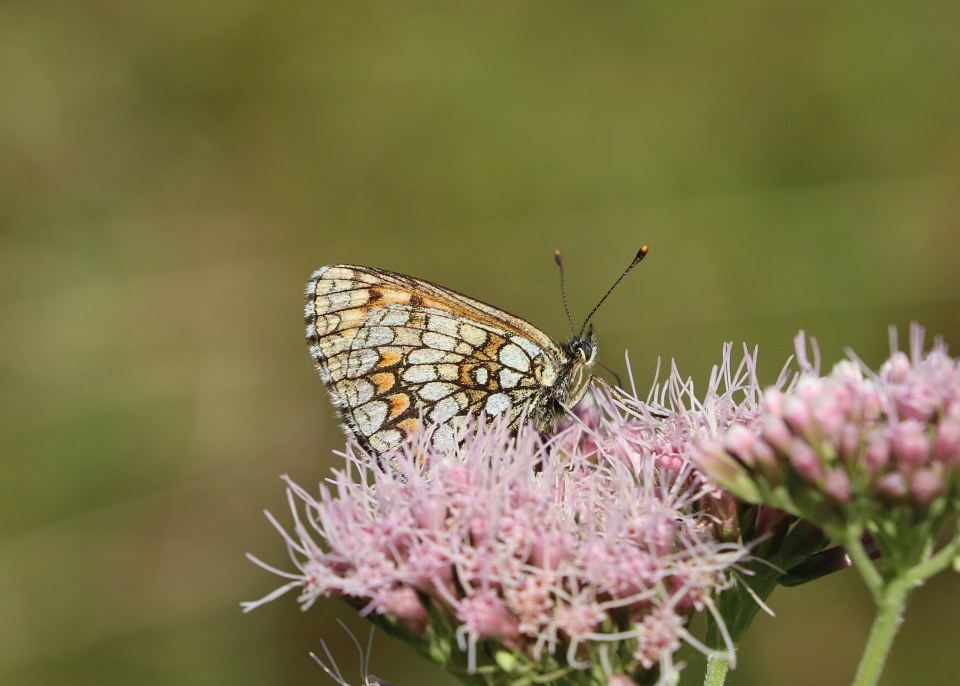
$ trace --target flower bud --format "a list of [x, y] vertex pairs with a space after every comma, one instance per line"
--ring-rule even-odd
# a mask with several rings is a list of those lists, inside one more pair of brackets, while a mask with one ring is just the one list
[[813, 426], [813, 422], [807, 404], [799, 398], [794, 396], [789, 396], [784, 403], [784, 417], [786, 422], [793, 432], [805, 436], [809, 435]]
[[774, 388], [769, 388], [763, 393], [764, 409], [767, 414], [779, 418], [783, 416], [785, 397], [784, 393], [778, 389]]
[[794, 439], [791, 445], [789, 455], [790, 464], [793, 468], [803, 479], [809, 483], [814, 483], [823, 477], [823, 471], [822, 466], [816, 453], [810, 445], [799, 439]]
[[926, 425], [915, 419], [908, 419], [892, 427], [890, 431], [890, 439], [893, 450], [901, 463], [908, 468], [918, 467], [926, 463], [930, 447], [926, 432]]
[[834, 365], [833, 369], [831, 370], [830, 377], [842, 383], [857, 386], [863, 381], [863, 374], [859, 365], [855, 362], [851, 360], [842, 360]]
[[829, 441], [834, 444], [838, 442], [844, 425], [845, 413], [841, 405], [836, 396], [825, 398], [811, 413], [816, 424], [819, 428], [822, 435]]
[[849, 462], [857, 457], [859, 453], [861, 433], [858, 427], [851, 423], [846, 423], [841, 430], [838, 448], [838, 453], [844, 462]]
[[849, 502], [851, 495], [851, 484], [848, 475], [841, 469], [833, 469], [827, 473], [824, 483], [824, 489], [829, 496], [834, 500], [842, 504]]
[[491, 590], [481, 590], [462, 600], [457, 612], [458, 619], [469, 628], [472, 633], [479, 637], [502, 640], [516, 636], [518, 624], [496, 592]]
[[879, 420], [882, 414], [884, 401], [880, 391], [874, 383], [864, 383], [861, 399], [861, 417], [863, 421], [872, 422]]
[[805, 404], [809, 404], [824, 396], [825, 390], [825, 380], [819, 377], [808, 374], [801, 377], [797, 384], [796, 388], [792, 394], [801, 399]]
[[792, 434], [784, 421], [779, 416], [765, 416], [762, 421], [762, 436], [766, 441], [780, 452], [785, 453], [789, 450], [790, 442], [792, 438]]
[[869, 471], [876, 473], [884, 469], [889, 461], [890, 455], [890, 447], [888, 441], [879, 436], [875, 436], [868, 444], [864, 456], [864, 461]]
[[911, 476], [910, 485], [910, 491], [913, 498], [917, 503], [925, 505], [930, 503], [942, 493], [944, 485], [943, 480], [938, 471], [930, 468], [925, 468], [917, 471]]
[[960, 465], [960, 421], [949, 416], [942, 419], [937, 427], [933, 448], [933, 456], [938, 461]]
[[751, 451], [753, 456], [755, 465], [765, 477], [775, 485], [780, 483], [779, 463], [775, 453], [768, 443], [757, 439], [753, 444]]
[[718, 484], [751, 503], [760, 499], [760, 494], [755, 484], [739, 461], [727, 452], [719, 442], [712, 441], [703, 445], [700, 450], [695, 453], [694, 460], [699, 468]]
[[883, 475], [877, 482], [876, 487], [877, 492], [883, 497], [890, 500], [897, 501], [903, 500], [907, 494], [908, 488], [905, 477], [900, 472], [894, 472]]
[[724, 442], [727, 450], [747, 466], [754, 467], [754, 459], [752, 449], [755, 438], [751, 431], [740, 425], [734, 425], [727, 434]]
[[881, 367], [880, 374], [884, 380], [894, 383], [901, 383], [906, 379], [912, 368], [909, 357], [904, 353], [899, 351], [894, 353], [888, 361]]
[[416, 592], [409, 587], [399, 587], [385, 591], [376, 596], [374, 606], [377, 612], [390, 615], [396, 618], [410, 630], [417, 634], [422, 633], [429, 619], [428, 615]]

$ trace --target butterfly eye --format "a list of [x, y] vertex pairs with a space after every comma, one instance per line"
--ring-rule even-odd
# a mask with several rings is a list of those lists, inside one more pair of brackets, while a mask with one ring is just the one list
[[589, 339], [576, 342], [574, 350], [581, 364], [591, 364], [595, 358], [596, 348]]

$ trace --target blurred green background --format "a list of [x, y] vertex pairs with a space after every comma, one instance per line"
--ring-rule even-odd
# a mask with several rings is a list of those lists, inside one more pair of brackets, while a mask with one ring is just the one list
[[[284, 550], [260, 510], [285, 514], [280, 472], [311, 485], [325, 476], [343, 439], [303, 345], [302, 288], [309, 273], [321, 264], [356, 261], [421, 276], [499, 305], [562, 337], [566, 331], [552, 250], [564, 249], [574, 316], [581, 318], [644, 242], [651, 254], [595, 319], [604, 361], [620, 371], [628, 348], [639, 386], [647, 386], [660, 355], [703, 382], [726, 339], [760, 345], [763, 380], [772, 383], [800, 328], [816, 334], [831, 365], [848, 345], [875, 366], [887, 351], [887, 325], [918, 320], [960, 350], [960, 40], [960, 5], [954, 1], [845, 3], [823, 1], [712, 3], [610, 2], [413, 3], [234, 0], [153, 3], [8, 0], [0, 5], [0, 365], [0, 490], [0, 683], [20, 686], [82, 684], [330, 684], [306, 655], [326, 640], [351, 678], [356, 659], [335, 618], [366, 634], [348, 606], [330, 600], [301, 615], [291, 596], [244, 616], [237, 603], [262, 596], [280, 582], [243, 559], [245, 550], [282, 565]], [[847, 684], [865, 638], [872, 606], [852, 574], [841, 574], [808, 587], [774, 593], [776, 619], [760, 618], [745, 644], [732, 684]], [[945, 575], [916, 592], [884, 683], [960, 683], [955, 630], [960, 594], [955, 576]], [[373, 671], [399, 684], [451, 683], [409, 650], [380, 635], [374, 648]], [[689, 683], [698, 683], [702, 660], [692, 653]]]

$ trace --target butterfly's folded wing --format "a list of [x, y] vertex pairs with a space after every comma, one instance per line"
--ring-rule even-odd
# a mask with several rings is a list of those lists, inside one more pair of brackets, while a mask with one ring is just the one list
[[543, 390], [533, 370], [559, 365], [563, 352], [553, 340], [525, 321], [486, 304], [427, 281], [363, 266], [339, 265], [319, 268], [308, 282], [305, 311], [308, 344], [312, 358], [346, 426], [366, 446], [379, 454], [396, 446], [419, 425], [421, 414], [431, 423], [440, 424], [434, 435], [434, 443], [449, 444], [471, 415], [508, 413], [512, 425], [519, 423], [525, 402]]

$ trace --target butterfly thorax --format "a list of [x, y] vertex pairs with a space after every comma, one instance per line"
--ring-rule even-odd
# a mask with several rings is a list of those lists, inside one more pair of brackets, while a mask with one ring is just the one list
[[532, 417], [538, 430], [544, 432], [551, 431], [565, 411], [579, 403], [587, 391], [592, 376], [591, 371], [596, 359], [597, 351], [597, 342], [591, 330], [586, 336], [574, 336], [560, 346], [562, 357], [556, 369], [544, 368], [533, 371], [546, 390], [541, 399], [532, 409]]

